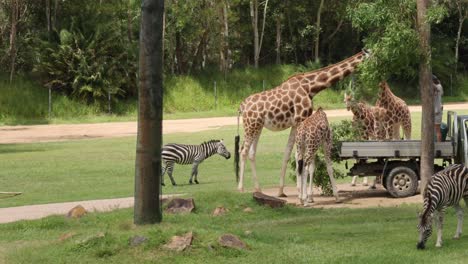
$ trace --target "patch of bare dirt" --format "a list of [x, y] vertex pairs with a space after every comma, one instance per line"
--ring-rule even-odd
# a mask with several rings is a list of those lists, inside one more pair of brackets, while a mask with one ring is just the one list
[[[380, 207], [397, 207], [404, 204], [422, 204], [422, 198], [418, 191], [414, 196], [403, 198], [393, 198], [382, 186], [378, 185], [376, 189], [371, 189], [367, 186], [358, 185], [353, 187], [350, 183], [345, 184], [338, 184], [339, 196], [342, 203], [336, 203], [334, 196], [322, 196], [320, 189], [314, 188], [314, 203], [310, 203], [308, 207], [315, 208], [357, 208]], [[280, 197], [280, 199], [286, 200], [288, 204], [291, 204], [300, 206], [298, 199], [297, 191], [296, 187], [287, 186], [284, 191], [288, 197]], [[268, 195], [277, 196], [278, 188], [263, 189], [262, 192]]]

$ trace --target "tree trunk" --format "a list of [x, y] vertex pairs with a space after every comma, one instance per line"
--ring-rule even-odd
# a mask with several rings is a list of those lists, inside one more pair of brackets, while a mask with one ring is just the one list
[[290, 41], [292, 42], [294, 58], [294, 63], [297, 64], [298, 62], [298, 58], [296, 48], [293, 47], [295, 47], [296, 39], [295, 35], [293, 31], [292, 22], [291, 24], [290, 9], [289, 0], [285, 0], [286, 12], [288, 24], [289, 33], [290, 37]]
[[258, 58], [259, 56], [261, 51], [263, 40], [263, 38], [265, 30], [266, 17], [268, 2], [268, 0], [265, 0], [265, 4], [264, 9], [263, 16], [262, 31], [260, 36], [260, 40], [258, 52]]
[[276, 64], [281, 64], [281, 17], [278, 15], [276, 18]]
[[259, 44], [258, 23], [258, 1], [256, 0], [251, 0], [250, 3], [250, 14], [252, 22], [253, 31], [254, 35], [254, 67], [258, 69], [259, 53]]
[[132, 43], [133, 38], [132, 19], [132, 12], [131, 14], [132, 9], [131, 0], [129, 0], [127, 5], [127, 34], [128, 42], [131, 43]]
[[46, 0], [46, 13], [47, 29], [49, 41], [50, 41], [50, 36], [52, 27], [51, 18], [51, 7], [50, 0]]
[[142, 0], [141, 13], [140, 47], [139, 64], [139, 96], [138, 130], [136, 151], [134, 223], [140, 225], [160, 222], [162, 218], [160, 195], [161, 195], [161, 160], [162, 126], [163, 70], [162, 66], [163, 58], [162, 44], [164, 0]]
[[421, 94], [422, 109], [421, 132], [421, 166], [420, 170], [421, 182], [421, 193], [424, 197], [424, 191], [433, 173], [434, 161], [434, 103], [431, 73], [430, 60], [431, 56], [430, 43], [430, 25], [426, 19], [428, 4], [428, 0], [417, 0], [417, 15], [420, 43], [420, 50], [422, 51], [422, 55], [419, 72], [419, 83]]
[[319, 48], [321, 25], [321, 13], [323, 8], [324, 0], [321, 0], [319, 7], [317, 11], [316, 29], [315, 40], [315, 45], [314, 52], [315, 62], [317, 63], [320, 61], [319, 56]]
[[12, 82], [14, 74], [15, 74], [15, 64], [17, 52], [16, 47], [17, 25], [18, 25], [19, 5], [19, 1], [22, 1], [20, 0], [11, 0], [11, 20], [10, 41], [9, 53], [10, 59], [10, 80], [9, 78], [10, 83]]
[[467, 14], [465, 13], [464, 15], [463, 10], [463, 9], [461, 1], [456, 1], [459, 16], [458, 20], [459, 24], [458, 26], [456, 42], [455, 49], [455, 62], [457, 65], [459, 58], [459, 43], [461, 38], [461, 34], [463, 26], [464, 21], [466, 18]]
[[54, 16], [52, 22], [52, 28], [55, 30], [57, 30], [58, 26], [57, 16], [59, 3], [57, 2], [60, 0], [55, 0], [54, 7]]

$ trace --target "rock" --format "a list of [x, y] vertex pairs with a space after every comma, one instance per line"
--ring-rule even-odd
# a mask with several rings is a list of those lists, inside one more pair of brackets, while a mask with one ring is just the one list
[[189, 232], [182, 236], [174, 236], [172, 237], [170, 242], [163, 246], [163, 248], [170, 250], [173, 250], [179, 252], [184, 250], [189, 247], [192, 243], [193, 239], [193, 233], [191, 232]]
[[253, 209], [249, 207], [248, 207], [243, 210], [243, 211], [248, 213], [253, 212]]
[[229, 211], [229, 210], [221, 206], [222, 207], [218, 207], [213, 211], [212, 215], [215, 216], [219, 216], [223, 215]]
[[130, 246], [135, 247], [140, 245], [141, 244], [142, 244], [148, 240], [146, 237], [142, 236], [139, 236], [137, 235], [130, 238], [129, 243]]
[[85, 215], [87, 214], [87, 213], [86, 209], [82, 206], [81, 205], [77, 205], [68, 212], [66, 216], [69, 218], [80, 218]]
[[219, 237], [218, 241], [221, 246], [230, 248], [241, 249], [247, 249], [247, 245], [236, 236], [232, 234], [225, 234], [220, 237]]
[[170, 201], [169, 201], [166, 209], [165, 210], [166, 213], [172, 213], [176, 214], [181, 213], [191, 213], [195, 208], [195, 206], [193, 198], [186, 198], [188, 199], [180, 198], [175, 198]]
[[70, 238], [71, 238], [77, 234], [74, 232], [70, 232], [72, 233], [67, 233], [63, 234], [59, 237], [59, 241], [61, 242], [65, 242], [64, 241], [69, 239]]
[[283, 207], [286, 203], [286, 201], [279, 199], [278, 198], [266, 195], [260, 192], [255, 192], [253, 193], [253, 197], [259, 204], [263, 205], [267, 205], [273, 208]]

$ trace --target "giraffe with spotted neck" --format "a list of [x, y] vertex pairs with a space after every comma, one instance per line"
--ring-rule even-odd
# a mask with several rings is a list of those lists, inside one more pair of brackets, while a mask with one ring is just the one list
[[400, 98], [394, 95], [390, 89], [389, 85], [384, 81], [379, 83], [380, 90], [379, 97], [376, 103], [376, 106], [384, 108], [386, 110], [386, 114], [385, 118], [383, 122], [386, 129], [387, 138], [391, 139], [398, 140], [400, 136], [400, 125], [403, 129], [404, 135], [406, 140], [411, 139], [411, 115], [408, 107], [406, 103]]
[[[368, 51], [364, 50], [340, 62], [314, 71], [294, 75], [278, 86], [272, 89], [251, 95], [244, 100], [240, 105], [239, 110], [239, 116], [242, 115], [244, 130], [244, 141], [242, 147], [239, 151], [236, 151], [236, 176], [238, 176], [238, 190], [243, 192], [244, 188], [243, 184], [246, 159], [249, 158], [250, 162], [255, 191], [261, 192], [256, 173], [256, 151], [260, 135], [264, 127], [272, 131], [279, 131], [291, 128], [283, 159], [280, 177], [280, 185], [278, 195], [285, 198], [284, 190], [284, 180], [288, 161], [290, 157], [294, 142], [297, 126], [305, 119], [312, 114], [312, 98], [321, 91], [331, 86], [340, 80], [354, 72], [357, 67], [363, 60], [369, 56]], [[239, 135], [236, 138], [236, 149], [239, 149]]]

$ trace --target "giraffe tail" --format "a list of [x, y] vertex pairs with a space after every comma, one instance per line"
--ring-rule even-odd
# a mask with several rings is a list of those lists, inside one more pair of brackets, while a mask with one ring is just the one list
[[235, 147], [234, 154], [235, 152], [234, 161], [234, 165], [236, 177], [236, 182], [239, 182], [239, 165], [240, 155], [239, 150], [240, 144], [239, 125], [239, 121], [241, 112], [239, 110], [237, 122], [238, 128], [237, 134], [235, 137]]
[[[303, 175], [302, 174], [304, 167], [304, 163], [303, 159], [299, 159], [301, 160], [298, 160], [297, 164], [297, 168], [299, 175]], [[296, 181], [298, 180], [297, 178]]]

